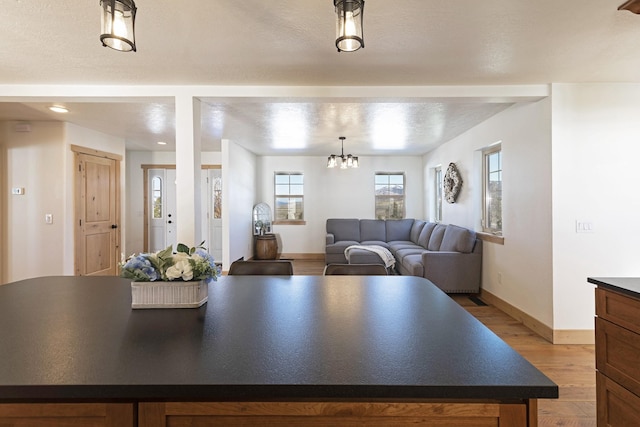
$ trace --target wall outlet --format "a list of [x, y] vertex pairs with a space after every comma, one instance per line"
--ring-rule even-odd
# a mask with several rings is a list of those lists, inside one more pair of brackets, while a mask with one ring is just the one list
[[591, 221], [586, 221], [576, 220], [576, 233], [593, 233], [594, 231], [594, 225]]

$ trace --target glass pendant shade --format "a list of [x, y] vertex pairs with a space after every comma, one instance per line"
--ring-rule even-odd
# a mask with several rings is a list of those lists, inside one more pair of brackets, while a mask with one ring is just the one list
[[136, 7], [133, 0], [100, 0], [100, 4], [102, 8], [102, 22], [100, 39], [103, 45], [119, 51], [136, 51], [135, 36], [135, 23]]
[[344, 143], [345, 137], [339, 137], [342, 143], [341, 148], [341, 154], [337, 155], [333, 154], [329, 156], [328, 155], [327, 168], [332, 168], [339, 167], [340, 169], [355, 168], [359, 167], [358, 157], [350, 154], [344, 156]]
[[363, 20], [364, 0], [334, 0], [336, 16], [336, 46], [338, 51], [352, 52], [364, 47], [363, 30]]

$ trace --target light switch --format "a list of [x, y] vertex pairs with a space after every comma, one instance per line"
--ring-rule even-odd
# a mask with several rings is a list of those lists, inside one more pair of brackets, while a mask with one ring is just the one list
[[53, 218], [52, 214], [48, 213], [49, 214], [45, 214], [45, 223], [48, 224], [52, 224], [53, 222]]
[[20, 187], [16, 187], [12, 188], [12, 194], [15, 195], [23, 195], [24, 193], [24, 188]]

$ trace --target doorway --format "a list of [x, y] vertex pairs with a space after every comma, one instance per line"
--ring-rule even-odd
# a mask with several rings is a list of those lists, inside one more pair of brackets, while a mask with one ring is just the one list
[[75, 274], [79, 276], [106, 275], [117, 275], [121, 235], [119, 226], [120, 222], [120, 167], [121, 157], [117, 155], [75, 146], [70, 147], [74, 153], [75, 187], [74, 201], [75, 209]]
[[[177, 244], [176, 231], [179, 219], [176, 213], [176, 176], [175, 165], [143, 165], [144, 173], [144, 198], [145, 202], [144, 213], [145, 222], [144, 245], [144, 252], [156, 252], [164, 249], [171, 245], [175, 248]], [[206, 248], [216, 261], [220, 262], [222, 258], [222, 186], [221, 167], [217, 165], [203, 165], [201, 172], [201, 205], [202, 209], [201, 216], [202, 220], [201, 229]], [[196, 245], [201, 242], [182, 242]]]

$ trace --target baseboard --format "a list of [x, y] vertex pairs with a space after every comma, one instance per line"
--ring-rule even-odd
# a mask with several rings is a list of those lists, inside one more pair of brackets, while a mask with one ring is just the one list
[[481, 288], [480, 295], [481, 299], [502, 311], [511, 317], [523, 323], [523, 325], [546, 340], [554, 344], [595, 344], [595, 336], [593, 330], [555, 330], [514, 306], [485, 290]]
[[554, 334], [553, 343], [556, 344], [595, 344], [595, 330], [553, 330]]
[[553, 330], [549, 327], [526, 313], [487, 291], [482, 288], [480, 294], [481, 299], [499, 309], [511, 317], [523, 323], [528, 328], [548, 341], [553, 343]]

